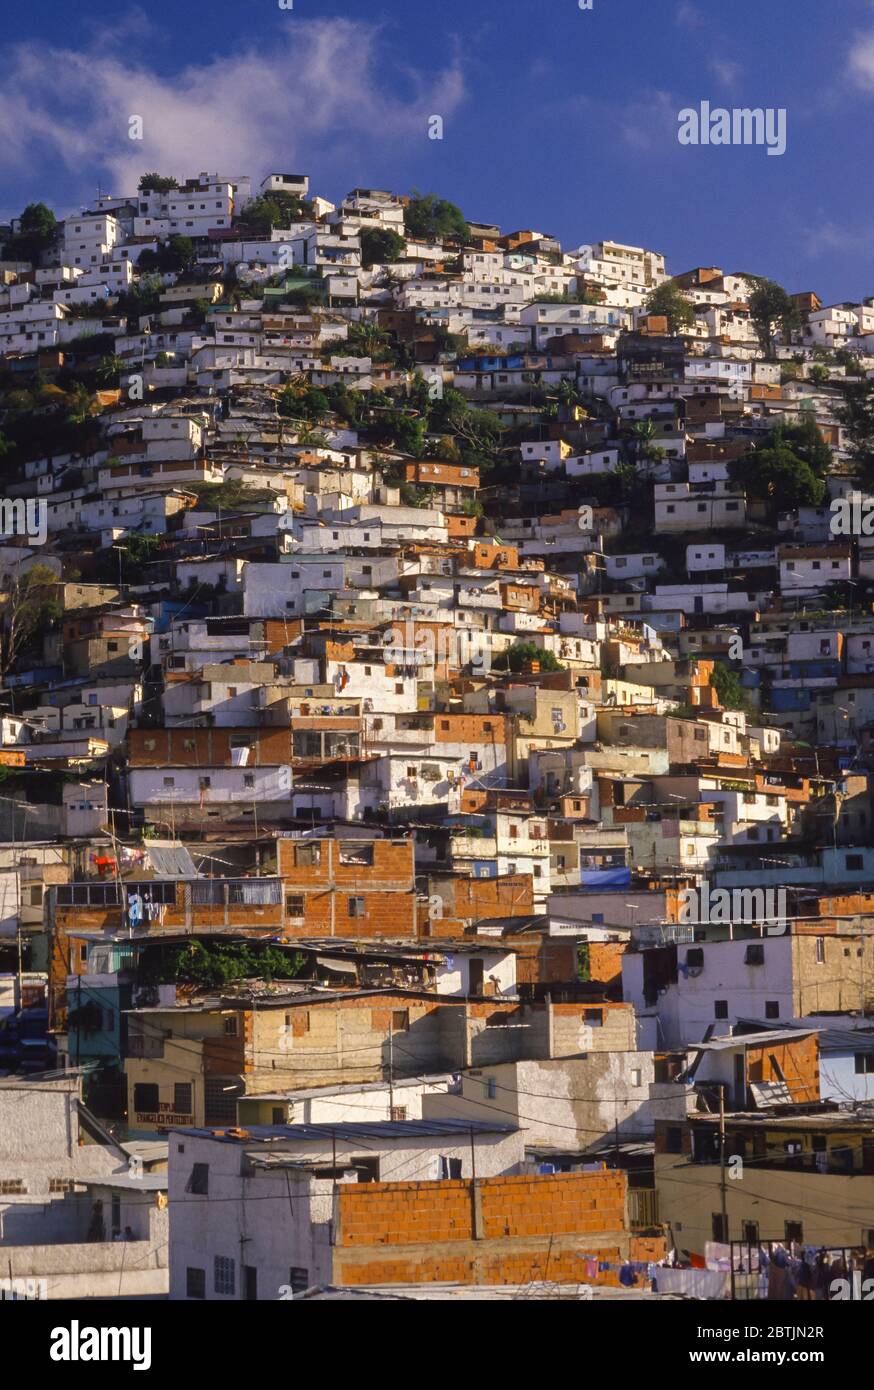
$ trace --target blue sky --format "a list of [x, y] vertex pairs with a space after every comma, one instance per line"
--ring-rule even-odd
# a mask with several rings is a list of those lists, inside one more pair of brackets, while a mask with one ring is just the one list
[[[204, 170], [261, 175], [272, 168], [310, 172], [314, 190], [336, 199], [354, 185], [431, 189], [457, 201], [471, 218], [551, 232], [570, 248], [606, 237], [661, 249], [673, 272], [704, 263], [771, 275], [792, 290], [815, 289], [827, 302], [873, 294], [874, 1], [868, 0], [596, 0], [583, 12], [575, 0], [294, 0], [293, 10], [281, 11], [277, 0], [160, 0], [147, 9], [107, 0], [38, 0], [37, 4], [4, 7], [0, 93], [0, 215], [15, 214], [27, 201], [43, 197], [63, 215], [102, 191], [129, 192], [144, 169], [184, 175]], [[760, 148], [685, 148], [677, 142], [677, 113], [706, 99], [713, 105], [786, 107], [788, 152], [776, 159]], [[445, 119], [443, 142], [427, 139], [427, 119], [437, 113]], [[128, 139], [129, 116], [144, 117], [144, 142]]]

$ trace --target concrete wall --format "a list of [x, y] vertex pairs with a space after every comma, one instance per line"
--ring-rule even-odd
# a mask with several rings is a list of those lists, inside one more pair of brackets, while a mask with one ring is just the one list
[[555, 1061], [524, 1061], [487, 1067], [463, 1074], [461, 1093], [425, 1096], [422, 1109], [427, 1118], [448, 1117], [475, 1120], [494, 1120], [519, 1123], [523, 1131], [526, 1144], [549, 1144], [570, 1150], [592, 1148], [618, 1131], [620, 1138], [643, 1137], [654, 1132], [648, 1093], [654, 1074], [652, 1053], [631, 1051], [590, 1054], [587, 1058]]
[[[726, 1197], [730, 1239], [741, 1239], [743, 1221], [758, 1222], [760, 1239], [784, 1239], [786, 1221], [801, 1221], [804, 1244], [857, 1246], [874, 1221], [874, 1176], [847, 1176], [764, 1168], [746, 1164], [743, 1179], [726, 1183]], [[720, 1165], [693, 1163], [679, 1154], [656, 1154], [656, 1176], [660, 1220], [671, 1225], [676, 1245], [703, 1254], [705, 1243], [713, 1239], [712, 1214], [720, 1211]]]
[[4, 1277], [45, 1279], [48, 1299], [142, 1297], [165, 1295], [168, 1287], [166, 1242], [161, 1249], [148, 1241], [36, 1245], [5, 1248], [3, 1252]]
[[[124, 1156], [109, 1147], [80, 1141], [80, 1130], [77, 1110], [79, 1086], [78, 1077], [39, 1083], [32, 1078], [17, 1083], [11, 1078], [0, 1081], [0, 1184], [7, 1184], [6, 1191], [0, 1190], [0, 1213], [23, 1199], [44, 1198], [62, 1193], [66, 1183], [94, 1180], [128, 1168]], [[18, 1192], [10, 1190], [9, 1184], [21, 1185]]]

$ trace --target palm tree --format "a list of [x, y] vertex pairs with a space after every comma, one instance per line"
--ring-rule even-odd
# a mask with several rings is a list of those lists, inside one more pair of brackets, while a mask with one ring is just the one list
[[349, 341], [360, 347], [366, 355], [372, 356], [382, 346], [387, 342], [387, 334], [374, 323], [353, 323], [350, 327]]
[[99, 385], [104, 386], [116, 385], [124, 365], [123, 360], [116, 355], [109, 355], [101, 358], [96, 369], [96, 378]]
[[558, 387], [558, 400], [561, 405], [571, 407], [580, 403], [580, 398], [575, 384], [570, 378], [562, 378]]
[[67, 394], [68, 412], [68, 417], [71, 423], [78, 424], [83, 422], [92, 415], [94, 406], [92, 396], [84, 384], [77, 382], [70, 389]]

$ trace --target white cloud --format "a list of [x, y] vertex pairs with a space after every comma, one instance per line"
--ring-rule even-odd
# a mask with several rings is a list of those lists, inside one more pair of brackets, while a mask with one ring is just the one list
[[864, 33], [856, 36], [849, 51], [848, 60], [848, 70], [851, 80], [859, 87], [870, 92], [874, 92], [874, 33]]
[[683, 0], [678, 6], [675, 13], [675, 23], [685, 27], [701, 27], [704, 22], [704, 16], [698, 8], [687, 0]]
[[742, 75], [741, 65], [729, 59], [712, 59], [709, 64], [710, 69], [720, 84], [730, 91], [736, 90]]
[[870, 234], [856, 230], [844, 225], [839, 225], [826, 219], [814, 227], [807, 228], [805, 232], [805, 253], [812, 258], [843, 252], [865, 251], [870, 245]]
[[618, 119], [620, 135], [626, 144], [637, 151], [650, 152], [672, 146], [676, 141], [678, 103], [668, 91], [656, 90], [647, 94], [644, 99], [621, 110]]
[[[393, 66], [377, 26], [355, 21], [295, 21], [271, 43], [261, 42], [165, 76], [102, 45], [82, 50], [19, 45], [6, 52], [0, 104], [0, 169], [8, 174], [25, 172], [37, 161], [58, 160], [91, 187], [95, 170], [110, 175], [114, 192], [133, 192], [140, 174], [151, 168], [178, 176], [216, 169], [231, 176], [293, 166], [324, 169], [354, 158], [362, 172], [388, 147], [427, 137], [427, 117], [436, 113], [448, 119], [464, 100], [464, 81], [459, 59], [434, 74]], [[129, 117], [143, 117], [143, 141], [128, 139]]]

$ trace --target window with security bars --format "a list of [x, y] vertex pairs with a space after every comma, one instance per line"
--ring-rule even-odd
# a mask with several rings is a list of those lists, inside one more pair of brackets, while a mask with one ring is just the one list
[[222, 1295], [233, 1295], [235, 1291], [235, 1262], [233, 1258], [217, 1256], [214, 1259], [214, 1293]]
[[235, 1124], [237, 1117], [237, 1098], [243, 1092], [239, 1081], [223, 1078], [208, 1078], [205, 1082], [205, 1125]]
[[174, 1113], [181, 1115], [192, 1115], [192, 1083], [174, 1083]]

